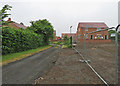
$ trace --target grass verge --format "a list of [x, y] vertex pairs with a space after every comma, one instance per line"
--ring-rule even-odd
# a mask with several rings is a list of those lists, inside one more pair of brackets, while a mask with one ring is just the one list
[[33, 49], [21, 52], [11, 54], [5, 55], [2, 56], [2, 62], [0, 62], [0, 65], [4, 65], [9, 63], [12, 62], [22, 59], [26, 57], [34, 54], [47, 49], [51, 47], [50, 45], [46, 46], [43, 46], [36, 49]]

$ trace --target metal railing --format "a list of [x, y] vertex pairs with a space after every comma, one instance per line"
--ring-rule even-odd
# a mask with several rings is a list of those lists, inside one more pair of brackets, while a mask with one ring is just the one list
[[[109, 84], [113, 84], [117, 86], [118, 84], [118, 45], [119, 47], [118, 42], [118, 38], [119, 40], [118, 35], [117, 28], [120, 26], [118, 25], [115, 32], [116, 32], [115, 39], [114, 41], [110, 41], [112, 40], [108, 38], [108, 35], [106, 40], [104, 32], [110, 30], [114, 28], [115, 27], [103, 29], [98, 31], [94, 31], [87, 33], [81, 34], [73, 37], [73, 41], [72, 41], [73, 43], [72, 44], [76, 46], [73, 46], [73, 49], [77, 52], [78, 52], [81, 58], [91, 69], [99, 78], [106, 86], [109, 86]], [[97, 39], [96, 40], [94, 35], [94, 39], [92, 39], [92, 36], [91, 37], [90, 39], [90, 35], [93, 35], [93, 34], [96, 35], [97, 33], [99, 34], [103, 34], [104, 37], [99, 38], [101, 39]], [[89, 62], [90, 60], [90, 64]]]

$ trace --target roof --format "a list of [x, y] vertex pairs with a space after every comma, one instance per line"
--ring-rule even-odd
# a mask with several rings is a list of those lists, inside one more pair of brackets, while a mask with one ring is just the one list
[[20, 28], [26, 29], [27, 27], [21, 24], [14, 22], [12, 22], [11, 21], [11, 18], [10, 18], [5, 22], [11, 22], [9, 25], [10, 27], [19, 29]]
[[81, 27], [88, 27], [86, 28], [90, 27], [94, 27], [97, 28], [95, 27], [99, 28], [97, 27], [102, 28], [108, 28], [108, 26], [103, 22], [80, 22], [79, 25]]
[[23, 24], [19, 24], [15, 22], [13, 23], [16, 27], [26, 29], [26, 26], [22, 25]]

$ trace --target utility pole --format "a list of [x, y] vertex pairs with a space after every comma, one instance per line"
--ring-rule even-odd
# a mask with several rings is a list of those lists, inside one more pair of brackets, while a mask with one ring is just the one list
[[71, 30], [72, 26], [70, 26], [70, 37], [71, 35]]

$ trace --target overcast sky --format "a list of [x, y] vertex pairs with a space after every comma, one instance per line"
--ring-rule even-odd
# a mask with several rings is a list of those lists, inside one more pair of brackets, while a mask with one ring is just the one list
[[81, 22], [104, 22], [109, 26], [107, 27], [112, 27], [112, 26], [116, 27], [118, 23], [118, 1], [120, 0], [11, 0], [0, 0], [0, 9], [6, 4], [8, 4], [12, 6], [12, 10], [8, 12], [12, 15], [8, 16], [13, 19], [12, 20], [19, 23], [22, 22], [27, 26], [31, 25], [30, 24], [29, 22], [41, 19], [45, 19], [49, 20], [52, 24], [54, 28], [57, 32], [57, 36], [60, 36], [62, 32], [69, 32], [70, 30], [69, 31], [70, 26], [73, 26], [72, 31], [72, 32], [76, 32], [78, 23]]

